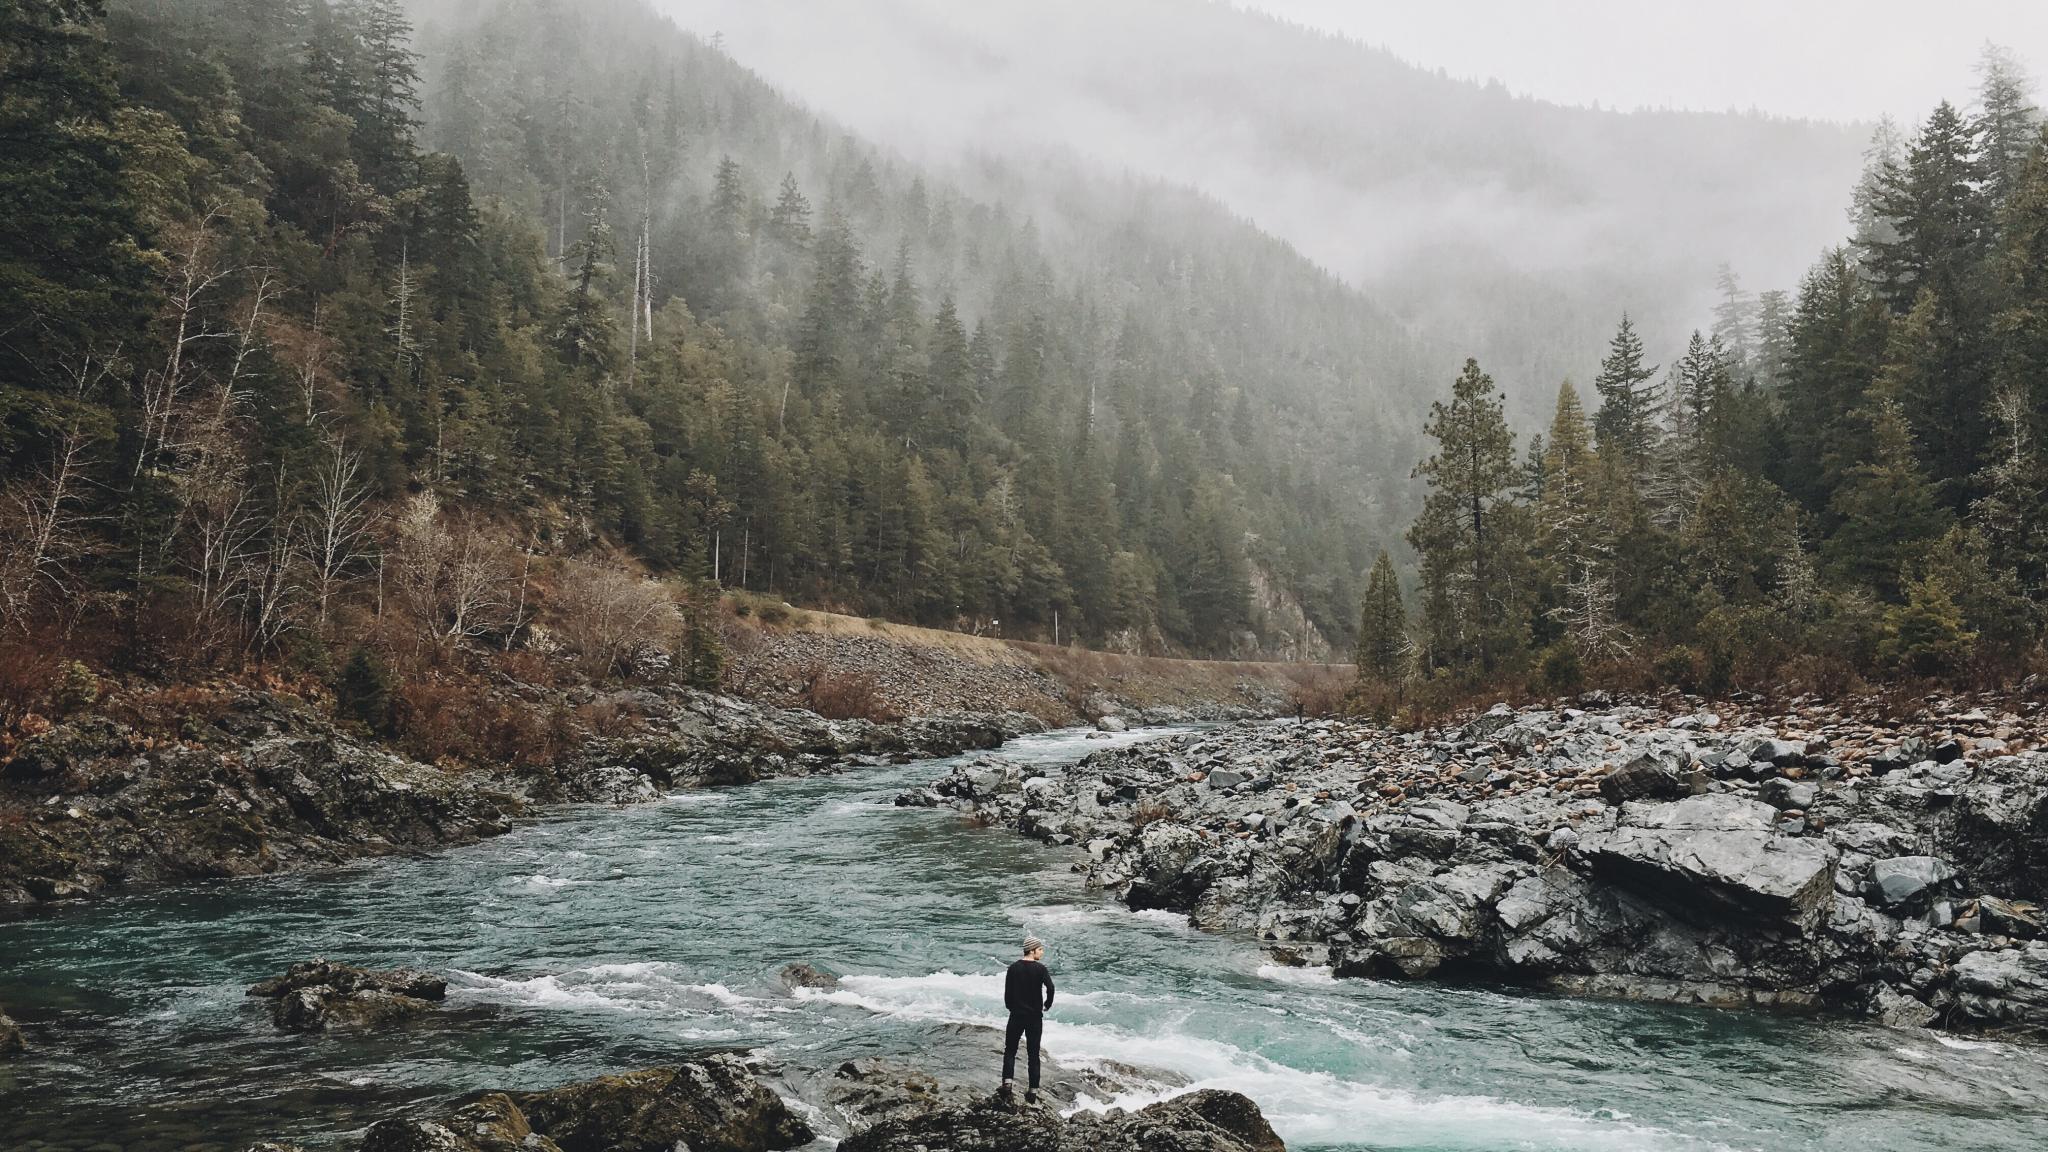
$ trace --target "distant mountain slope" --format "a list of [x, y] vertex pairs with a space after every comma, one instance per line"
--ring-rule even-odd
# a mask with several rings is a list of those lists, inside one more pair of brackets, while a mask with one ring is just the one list
[[1206, 0], [885, 0], [859, 5], [814, 5], [792, 0], [658, 0], [686, 26], [723, 39], [736, 57], [852, 125], [926, 156], [1039, 148], [1073, 151], [1097, 164], [1187, 184], [1214, 196], [1370, 293], [1379, 304], [1463, 352], [1481, 356], [1532, 416], [1566, 373], [1586, 374], [1623, 308], [1634, 310], [1654, 345], [1676, 349], [1707, 310], [1717, 264], [1726, 261], [1757, 286], [1789, 286], [1822, 247], [1838, 239], [1867, 130], [1746, 115], [1670, 112], [1622, 113], [1556, 106], [1420, 69], [1388, 52]]
[[[930, 621], [995, 620], [1011, 635], [1085, 638], [1128, 648], [1311, 654], [1350, 635], [1360, 576], [1376, 548], [1394, 543], [1414, 504], [1409, 483], [1425, 401], [1452, 353], [1418, 346], [1398, 321], [1297, 252], [1209, 198], [1144, 177], [1108, 175], [1067, 158], [1016, 164], [984, 153], [929, 169], [852, 137], [637, 0], [420, 0], [427, 143], [458, 156], [478, 187], [547, 223], [549, 251], [573, 272], [587, 228], [602, 225], [614, 258], [596, 273], [602, 291], [628, 316], [652, 307], [663, 342], [676, 338], [680, 304], [730, 342], [717, 382], [685, 380], [682, 395], [756, 414], [749, 430], [687, 419], [683, 457], [716, 476], [740, 547], [766, 550], [744, 576], [853, 608]], [[631, 403], [656, 433], [676, 419], [668, 396]], [[636, 286], [643, 231], [654, 287], [645, 306], [623, 305]]]

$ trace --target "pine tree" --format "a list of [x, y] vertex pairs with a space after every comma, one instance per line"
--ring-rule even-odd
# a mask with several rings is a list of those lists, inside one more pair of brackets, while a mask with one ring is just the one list
[[1948, 519], [1916, 457], [1910, 426], [1897, 400], [1882, 383], [1874, 385], [1859, 414], [1859, 422], [1868, 428], [1869, 456], [1844, 471], [1843, 483], [1832, 498], [1831, 509], [1841, 522], [1824, 546], [1823, 555], [1837, 579], [1868, 588], [1887, 599], [1898, 598], [1907, 565], [1946, 530]]
[[1654, 481], [1648, 496], [1654, 513], [1662, 524], [1682, 530], [1706, 486], [1728, 464], [1733, 388], [1724, 354], [1717, 340], [1710, 340], [1695, 329], [1684, 354], [1669, 373], [1665, 428], [1656, 453]]
[[1638, 485], [1646, 474], [1656, 436], [1654, 427], [1656, 366], [1646, 365], [1643, 343], [1625, 314], [1594, 384], [1602, 403], [1593, 424], [1599, 452], [1622, 469]]
[[1791, 329], [1791, 351], [1779, 397], [1782, 408], [1781, 433], [1784, 443], [1783, 458], [1770, 477], [1812, 512], [1825, 512], [1840, 481], [1840, 468], [1829, 463], [1840, 445], [1850, 438], [1849, 420], [1876, 375], [1884, 352], [1887, 317], [1844, 250], [1828, 252], [1803, 281]]
[[1500, 660], [1519, 647], [1523, 622], [1515, 562], [1522, 535], [1511, 497], [1522, 475], [1516, 466], [1513, 441], [1494, 382], [1472, 359], [1454, 383], [1451, 403], [1435, 402], [1424, 432], [1437, 441], [1438, 451], [1418, 466], [1414, 474], [1431, 488], [1420, 517], [1409, 533], [1409, 541], [1422, 558], [1425, 630], [1431, 664], [1456, 666], [1474, 662], [1486, 673], [1494, 672]]
[[1978, 112], [1973, 125], [1982, 143], [1984, 194], [1994, 211], [2004, 209], [2023, 179], [2025, 167], [2043, 128], [2040, 112], [2033, 102], [2031, 82], [2023, 64], [2013, 52], [1997, 45], [1987, 45], [1979, 64]]
[[1567, 380], [1562, 384], [1541, 463], [1545, 480], [1535, 508], [1537, 542], [1557, 589], [1550, 618], [1561, 624], [1581, 653], [1597, 657], [1623, 654], [1633, 641], [1617, 620], [1613, 545], [1601, 499], [1602, 472], [1576, 388]]
[[355, 106], [338, 105], [356, 120], [355, 142], [359, 163], [373, 184], [384, 190], [395, 190], [408, 183], [415, 154], [420, 59], [411, 49], [412, 27], [401, 0], [350, 0], [345, 16], [357, 40], [354, 62], [357, 68]]
[[1397, 573], [1389, 553], [1382, 548], [1370, 573], [1361, 609], [1361, 617], [1354, 658], [1360, 680], [1383, 685], [1397, 683], [1407, 674], [1407, 616]]
[[1896, 122], [1887, 114], [1881, 117], [1863, 154], [1864, 167], [1851, 199], [1850, 218], [1852, 233], [1849, 248], [1854, 253], [1856, 269], [1869, 279], [1876, 279], [1875, 263], [1880, 247], [1897, 242], [1898, 232], [1882, 205], [1886, 184], [1895, 178], [1905, 156], [1905, 138]]
[[1742, 289], [1740, 278], [1731, 266], [1725, 263], [1717, 269], [1716, 291], [1718, 299], [1713, 312], [1714, 317], [1713, 336], [1725, 351], [1730, 373], [1738, 379], [1753, 371], [1754, 348], [1757, 323], [1757, 301]]
[[1896, 313], [1908, 312], [1925, 288], [1960, 308], [1971, 294], [1991, 235], [1991, 211], [1980, 189], [1986, 171], [1978, 155], [1978, 131], [1949, 102], [1940, 103], [1907, 151], [1903, 163], [1887, 168], [1879, 182], [1875, 212], [1897, 232], [1897, 239], [1872, 243], [1872, 269], [1884, 294]]
[[787, 173], [781, 185], [777, 201], [771, 212], [768, 223], [769, 234], [772, 239], [792, 251], [805, 251], [811, 246], [812, 238], [810, 203], [803, 194], [793, 173]]
[[12, 389], [61, 389], [65, 362], [76, 364], [96, 347], [110, 350], [138, 331], [148, 292], [137, 208], [128, 192], [127, 161], [116, 123], [123, 108], [101, 29], [104, 13], [101, 0], [12, 0], [0, 8], [0, 221], [0, 407], [0, 477], [41, 460], [56, 428], [48, 406]]
[[1757, 384], [1767, 392], [1776, 393], [1782, 386], [1789, 368], [1793, 350], [1792, 331], [1792, 307], [1786, 292], [1782, 290], [1771, 290], [1760, 293], [1757, 299], [1756, 353], [1752, 367]]

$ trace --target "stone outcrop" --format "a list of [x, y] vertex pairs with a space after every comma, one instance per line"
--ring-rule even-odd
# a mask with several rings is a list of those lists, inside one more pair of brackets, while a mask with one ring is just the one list
[[272, 1021], [280, 1030], [306, 1033], [333, 1030], [372, 1030], [404, 1023], [435, 1010], [446, 995], [446, 981], [435, 975], [409, 970], [381, 972], [320, 960], [293, 964], [284, 976], [260, 982], [249, 989], [248, 996], [271, 1000]]
[[988, 1096], [969, 1104], [940, 1105], [885, 1119], [841, 1142], [841, 1152], [1105, 1152], [1285, 1152], [1285, 1147], [1252, 1101], [1236, 1093], [1208, 1089], [1179, 1096], [1136, 1112], [1080, 1113], [1064, 1118], [1054, 1109], [1012, 1103]]
[[717, 1055], [676, 1065], [605, 1077], [539, 1093], [487, 1093], [442, 1120], [402, 1119], [380, 1121], [367, 1131], [360, 1152], [669, 1152], [682, 1147], [694, 1152], [775, 1152], [811, 1143], [815, 1134], [783, 1101], [757, 1080], [743, 1059], [732, 1055]]
[[1076, 867], [1133, 908], [1182, 911], [1203, 928], [1254, 932], [1282, 961], [1331, 965], [1340, 975], [1488, 980], [1590, 994], [1672, 1001], [1837, 1010], [1898, 1023], [2042, 1031], [2048, 956], [2038, 904], [2048, 885], [2048, 768], [2040, 706], [2030, 701], [1933, 702], [1920, 717], [1863, 720], [1855, 703], [1773, 713], [1612, 703], [1594, 696], [1572, 707], [1493, 710], [1456, 727], [1411, 734], [1340, 722], [1246, 724], [1102, 753], [1047, 775], [987, 757], [899, 798], [899, 804], [955, 806], [981, 820], [1086, 853]]

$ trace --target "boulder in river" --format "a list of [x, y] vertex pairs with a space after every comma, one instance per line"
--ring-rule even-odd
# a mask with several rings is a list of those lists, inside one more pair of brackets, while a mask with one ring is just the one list
[[22, 1034], [17, 1024], [0, 1008], [0, 1057], [21, 1053], [26, 1047]]
[[800, 988], [819, 990], [837, 989], [840, 983], [839, 977], [814, 965], [803, 962], [795, 962], [784, 966], [779, 973], [779, 978], [785, 987], [793, 992]]
[[512, 1098], [534, 1130], [550, 1138], [564, 1152], [667, 1152], [681, 1144], [694, 1152], [761, 1152], [798, 1147], [814, 1140], [814, 1132], [777, 1096], [761, 1084], [739, 1055], [720, 1054], [682, 1064], [599, 1078], [546, 1092], [518, 1095]]
[[263, 981], [249, 988], [248, 996], [272, 999], [272, 1020], [280, 1030], [296, 1032], [318, 1032], [333, 1029], [369, 1030], [401, 1023], [433, 1010], [446, 995], [446, 982], [436, 975], [410, 970], [380, 972], [321, 959], [292, 965], [284, 976]]
[[360, 1152], [673, 1152], [778, 1152], [812, 1143], [815, 1133], [777, 1096], [761, 1084], [738, 1055], [720, 1054], [678, 1065], [609, 1076], [538, 1093], [487, 1093], [443, 1120], [393, 1119], [371, 1126]]
[[560, 1146], [545, 1135], [535, 1132], [516, 1104], [504, 1093], [490, 1093], [463, 1107], [444, 1122], [412, 1119], [383, 1121], [373, 1125], [365, 1135], [360, 1152], [561, 1152]]
[[840, 1143], [841, 1152], [1054, 1152], [1285, 1152], [1285, 1146], [1252, 1101], [1234, 1092], [1204, 1090], [1169, 1099], [1136, 1112], [1081, 1113], [1065, 1118], [1051, 1108], [1013, 1104], [992, 1096], [966, 1106], [941, 1106], [882, 1121]]

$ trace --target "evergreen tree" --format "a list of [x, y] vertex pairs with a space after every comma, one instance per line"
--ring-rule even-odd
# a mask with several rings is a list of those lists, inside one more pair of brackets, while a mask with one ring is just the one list
[[1907, 565], [1947, 528], [1947, 518], [1915, 456], [1911, 431], [1902, 407], [1883, 385], [1875, 385], [1859, 413], [1859, 422], [1868, 428], [1869, 457], [1845, 470], [1843, 482], [1830, 505], [1841, 524], [1827, 540], [1824, 555], [1838, 579], [1868, 588], [1887, 599], [1898, 598]]
[[0, 8], [0, 220], [0, 373], [0, 478], [38, 462], [63, 419], [49, 394], [63, 390], [68, 370], [96, 350], [108, 355], [138, 329], [147, 293], [143, 245], [122, 137], [122, 106], [101, 28], [101, 0], [15, 0]]
[[1899, 233], [1883, 207], [1886, 184], [1896, 178], [1905, 156], [1905, 137], [1895, 121], [1887, 114], [1881, 117], [1863, 154], [1864, 167], [1851, 198], [1850, 217], [1852, 232], [1849, 248], [1854, 253], [1856, 270], [1872, 279], [1876, 278], [1875, 262], [1880, 248], [1897, 241]]
[[1716, 289], [1718, 299], [1714, 309], [1713, 337], [1724, 349], [1731, 374], [1739, 378], [1753, 370], [1754, 346], [1757, 336], [1757, 301], [1742, 289], [1739, 277], [1731, 266], [1724, 263], [1718, 267]]
[[1909, 311], [1924, 288], [1960, 307], [1973, 293], [1990, 237], [1990, 208], [1980, 189], [1986, 172], [1978, 154], [1978, 131], [1949, 102], [1939, 104], [1907, 151], [1903, 163], [1888, 168], [1880, 179], [1874, 211], [1897, 232], [1897, 239], [1872, 243], [1872, 269], [1887, 300], [1898, 314]]
[[1769, 290], [1758, 295], [1756, 353], [1752, 367], [1757, 384], [1767, 392], [1776, 393], [1782, 386], [1788, 372], [1793, 350], [1792, 325], [1793, 317], [1791, 303], [1783, 290]]
[[1396, 570], [1388, 551], [1381, 549], [1370, 573], [1364, 598], [1354, 660], [1361, 680], [1379, 684], [1397, 684], [1407, 673], [1407, 615]]
[[2011, 50], [1987, 44], [1979, 64], [1978, 113], [1973, 123], [1982, 145], [1981, 157], [1985, 196], [1995, 212], [2006, 207], [2023, 178], [2025, 167], [2043, 128], [2040, 112], [2033, 102], [2031, 82], [2023, 64]]
[[1452, 667], [1473, 663], [1488, 674], [1519, 647], [1523, 622], [1515, 561], [1523, 534], [1510, 497], [1521, 476], [1515, 464], [1513, 440], [1494, 381], [1469, 358], [1453, 387], [1451, 403], [1435, 402], [1425, 432], [1437, 442], [1437, 451], [1416, 468], [1415, 475], [1430, 486], [1421, 515], [1409, 532], [1409, 541], [1422, 558], [1425, 632], [1431, 664]]
[[1771, 478], [1813, 512], [1825, 511], [1840, 480], [1840, 467], [1829, 464], [1837, 447], [1850, 437], [1849, 421], [1875, 376], [1884, 351], [1887, 323], [1881, 304], [1873, 297], [1844, 250], [1828, 252], [1803, 281], [1791, 329], [1791, 350], [1780, 395], [1784, 450]]
[[1581, 653], [1602, 657], [1624, 653], [1633, 640], [1618, 622], [1613, 546], [1606, 511], [1601, 505], [1603, 474], [1577, 390], [1568, 379], [1561, 386], [1541, 465], [1546, 478], [1535, 508], [1537, 546], [1551, 570], [1547, 573], [1557, 589], [1547, 615], [1563, 627]]
[[1657, 404], [1655, 389], [1656, 366], [1646, 365], [1643, 343], [1625, 314], [1594, 384], [1602, 403], [1593, 424], [1600, 454], [1617, 464], [1636, 484], [1645, 476], [1656, 439], [1654, 421]]

